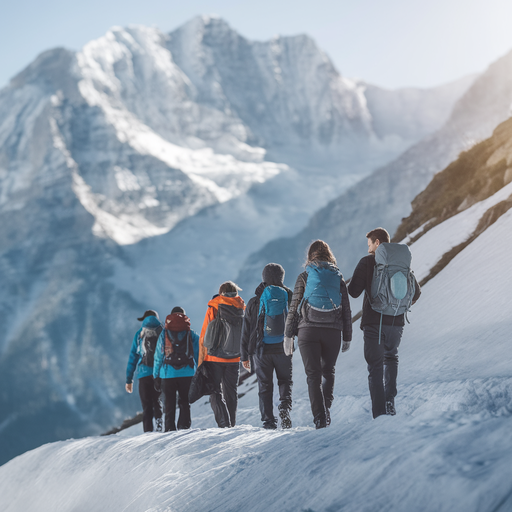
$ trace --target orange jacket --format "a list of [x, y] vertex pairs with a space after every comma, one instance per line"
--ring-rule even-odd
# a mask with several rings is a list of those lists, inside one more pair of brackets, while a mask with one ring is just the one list
[[204, 338], [208, 324], [216, 317], [218, 310], [218, 304], [224, 304], [231, 305], [245, 310], [245, 304], [243, 300], [240, 296], [230, 297], [219, 295], [208, 302], [208, 307], [203, 324], [200, 336], [199, 345], [199, 353], [198, 366], [202, 364], [203, 361], [226, 362], [234, 363], [236, 362], [240, 362], [240, 357], [231, 359], [226, 359], [213, 356], [207, 354], [207, 350], [204, 346]]

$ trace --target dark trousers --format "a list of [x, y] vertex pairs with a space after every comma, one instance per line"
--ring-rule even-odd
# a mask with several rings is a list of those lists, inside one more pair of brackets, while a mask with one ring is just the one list
[[333, 328], [304, 327], [299, 329], [298, 336], [298, 345], [303, 361], [305, 369], [311, 406], [315, 424], [325, 426], [326, 418], [326, 409], [330, 409], [334, 398], [333, 393], [335, 378], [335, 366], [341, 346], [341, 331]]
[[162, 409], [159, 400], [159, 394], [154, 388], [154, 383], [152, 375], [151, 376], [143, 377], [138, 380], [140, 398], [143, 410], [143, 428], [144, 432], [149, 432], [153, 431], [153, 418], [158, 419], [162, 417]]
[[386, 414], [386, 409], [385, 404], [387, 400], [393, 402], [397, 392], [396, 384], [398, 369], [398, 351], [403, 331], [403, 326], [398, 326], [382, 325], [379, 344], [379, 325], [368, 325], [363, 327], [364, 347], [364, 354], [368, 366], [369, 378], [368, 376], [370, 394], [372, 402], [372, 411], [374, 419], [380, 415]]
[[236, 414], [238, 398], [238, 394], [239, 362], [233, 363], [214, 362], [210, 365], [211, 375], [211, 379], [214, 391], [210, 396], [210, 403], [218, 426], [222, 428], [235, 426], [236, 422]]
[[283, 354], [264, 354], [255, 356], [254, 360], [259, 389], [259, 404], [262, 422], [265, 424], [276, 424], [277, 420], [273, 413], [273, 375], [275, 370], [278, 383], [280, 400], [279, 409], [291, 410], [292, 406], [292, 357]]
[[188, 397], [192, 376], [188, 377], [182, 377], [162, 379], [161, 383], [162, 391], [164, 395], [165, 425], [165, 432], [176, 430], [175, 418], [176, 408], [176, 393], [178, 393], [179, 416], [178, 421], [177, 428], [181, 430], [190, 428], [191, 422], [190, 406]]

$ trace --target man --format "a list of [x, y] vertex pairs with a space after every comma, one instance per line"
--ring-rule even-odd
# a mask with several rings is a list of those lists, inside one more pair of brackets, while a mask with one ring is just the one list
[[[283, 347], [285, 319], [288, 308], [293, 292], [283, 284], [285, 272], [281, 264], [269, 263], [264, 268], [262, 274], [262, 281], [255, 291], [255, 296], [250, 299], [246, 308], [242, 333], [241, 354], [242, 363], [245, 369], [256, 372], [259, 390], [259, 405], [263, 427], [267, 429], [277, 429], [277, 422], [273, 408], [273, 376], [275, 371], [279, 388], [280, 404], [278, 408], [282, 429], [291, 428], [292, 424], [289, 413], [292, 407], [292, 356], [285, 355]], [[262, 295], [265, 303], [267, 294], [274, 302], [279, 303], [278, 297], [271, 297], [268, 287], [277, 287], [275, 295], [283, 295], [283, 322], [272, 335], [264, 333], [265, 314], [261, 306]], [[267, 326], [267, 332], [271, 333], [271, 327]]]
[[[403, 313], [396, 316], [388, 315], [383, 315], [373, 309], [370, 301], [372, 280], [375, 266], [375, 252], [381, 243], [390, 243], [389, 233], [384, 228], [377, 228], [366, 234], [368, 241], [368, 256], [362, 258], [358, 264], [348, 287], [349, 294], [355, 298], [359, 297], [363, 291], [365, 292], [363, 304], [361, 327], [363, 331], [364, 345], [364, 354], [368, 366], [369, 378], [369, 387], [372, 403], [372, 412], [374, 418], [384, 414], [392, 415], [396, 414], [394, 399], [397, 393], [396, 385], [398, 366], [398, 349], [401, 339], [405, 322]], [[415, 290], [412, 300], [413, 305], [421, 294], [420, 287], [414, 277]]]

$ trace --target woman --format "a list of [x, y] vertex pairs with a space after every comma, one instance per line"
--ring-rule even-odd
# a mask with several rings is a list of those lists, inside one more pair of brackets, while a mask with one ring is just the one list
[[243, 299], [238, 294], [239, 287], [230, 280], [222, 284], [219, 289], [219, 294], [214, 296], [209, 302], [199, 341], [199, 356], [198, 367], [206, 361], [214, 390], [210, 397], [211, 405], [218, 427], [235, 427], [238, 396], [237, 391], [239, 373], [240, 351], [240, 342], [245, 306]]
[[306, 372], [311, 407], [316, 428], [324, 428], [330, 424], [330, 409], [332, 405], [336, 362], [341, 346], [341, 339], [343, 335], [343, 352], [349, 349], [352, 336], [351, 310], [346, 285], [341, 273], [336, 265], [336, 260], [328, 244], [321, 240], [316, 240], [309, 247], [304, 272], [299, 275], [296, 282], [286, 323], [284, 347], [286, 353], [291, 354], [293, 350], [293, 337], [298, 335], [298, 344]]
[[172, 309], [171, 313], [166, 318], [164, 328], [161, 333], [156, 347], [153, 372], [156, 391], [162, 391], [164, 395], [165, 415], [165, 432], [176, 431], [175, 415], [176, 411], [176, 392], [179, 396], [179, 416], [176, 429], [188, 429], [191, 425], [190, 405], [188, 397], [190, 385], [196, 368], [198, 357], [198, 347], [199, 337], [197, 333], [191, 329], [191, 323], [183, 308], [177, 306]]

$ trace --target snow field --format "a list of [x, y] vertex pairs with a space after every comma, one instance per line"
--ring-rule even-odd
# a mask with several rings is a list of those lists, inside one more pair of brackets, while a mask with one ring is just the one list
[[424, 287], [422, 296], [414, 307], [401, 344], [396, 417], [371, 418], [361, 331], [356, 328], [351, 350], [339, 356], [331, 427], [319, 431], [313, 430], [304, 372], [298, 351], [294, 355], [294, 403], [291, 430], [266, 431], [260, 428], [257, 387], [252, 376], [240, 388], [238, 426], [232, 429], [215, 429], [208, 401], [200, 400], [192, 409], [193, 429], [165, 434], [140, 434], [140, 425], [118, 435], [52, 443], [21, 455], [0, 468], [0, 494], [4, 511], [16, 511], [205, 511], [287, 511], [504, 512], [512, 511], [512, 435], [512, 373], [510, 369], [510, 333], [512, 329], [512, 275], [509, 270], [511, 212], [507, 213], [456, 257], [451, 263]]

